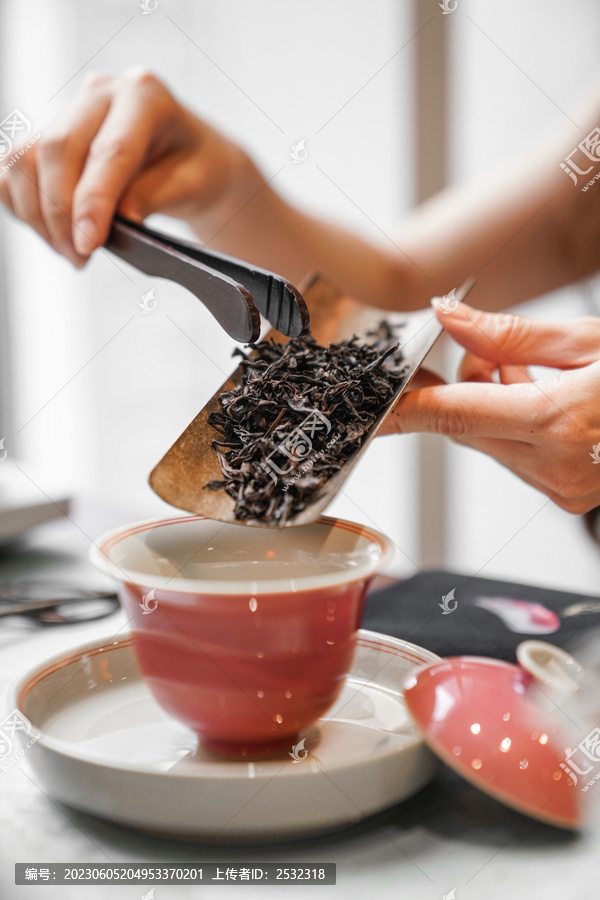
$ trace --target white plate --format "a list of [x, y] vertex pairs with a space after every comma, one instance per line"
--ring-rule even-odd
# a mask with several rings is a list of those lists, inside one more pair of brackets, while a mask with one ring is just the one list
[[107, 644], [93, 642], [67, 654], [60, 655], [29, 670], [13, 688], [13, 704], [41, 735], [24, 756], [37, 781], [50, 796], [72, 807], [132, 828], [176, 838], [220, 842], [242, 842], [288, 839], [353, 824], [412, 795], [429, 781], [438, 765], [411, 722], [406, 709], [401, 686], [409, 670], [440, 659], [436, 655], [414, 645], [368, 631], [360, 632], [352, 668], [340, 697], [330, 712], [304, 734], [304, 748], [297, 747], [298, 762], [289, 754], [259, 762], [221, 760], [198, 748], [195, 734], [165, 714], [153, 700], [139, 673], [130, 638]]

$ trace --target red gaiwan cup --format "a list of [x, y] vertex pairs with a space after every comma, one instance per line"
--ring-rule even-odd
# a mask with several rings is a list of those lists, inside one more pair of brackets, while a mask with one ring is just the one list
[[392, 543], [379, 532], [350, 522], [324, 517], [307, 526], [281, 530], [245, 527], [188, 516], [165, 520], [153, 520], [122, 528], [104, 535], [91, 550], [92, 561], [102, 571], [118, 579], [120, 600], [129, 618], [135, 652], [141, 672], [153, 696], [165, 711], [198, 733], [203, 748], [229, 757], [262, 757], [291, 748], [300, 733], [323, 715], [338, 697], [351, 663], [369, 580], [392, 558]]

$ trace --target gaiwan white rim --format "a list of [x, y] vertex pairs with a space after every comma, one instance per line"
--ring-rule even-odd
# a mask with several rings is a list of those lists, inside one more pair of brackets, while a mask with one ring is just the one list
[[[320, 516], [311, 525], [300, 526], [296, 529], [272, 530], [275, 534], [283, 534], [288, 541], [295, 531], [315, 525], [327, 525], [347, 531], [366, 539], [378, 547], [380, 552], [376, 557], [368, 556], [363, 563], [356, 567], [316, 576], [308, 574], [294, 578], [253, 581], [249, 578], [216, 581], [159, 575], [121, 566], [114, 562], [108, 555], [113, 547], [121, 541], [136, 534], [162, 526], [170, 526], [193, 521], [213, 521], [204, 516], [177, 516], [170, 519], [150, 519], [117, 528], [105, 533], [91, 547], [89, 552], [91, 561], [99, 570], [121, 582], [167, 590], [176, 593], [222, 594], [230, 596], [245, 595], [250, 591], [262, 594], [304, 591], [349, 583], [371, 577], [386, 567], [394, 558], [394, 546], [389, 538], [375, 529], [342, 519]], [[227, 523], [226, 527], [239, 527], [242, 541], [244, 526]]]

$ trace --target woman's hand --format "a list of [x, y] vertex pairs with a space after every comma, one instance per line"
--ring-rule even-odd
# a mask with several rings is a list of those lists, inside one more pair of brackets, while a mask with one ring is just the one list
[[[484, 313], [462, 304], [449, 314], [439, 304], [434, 306], [436, 314], [448, 333], [467, 350], [460, 369], [460, 384], [430, 386], [411, 391], [401, 399], [382, 427], [381, 433], [432, 432], [447, 435], [457, 442], [487, 453], [570, 512], [583, 513], [600, 504], [600, 320], [594, 318], [552, 323], [511, 315]], [[526, 367], [531, 365], [559, 368], [561, 373], [533, 382]], [[494, 372], [502, 383], [493, 382]]]
[[88, 75], [76, 97], [43, 132], [41, 139], [13, 164], [9, 172], [0, 179], [0, 200], [20, 219], [33, 227], [46, 241], [76, 265], [82, 266], [93, 249], [105, 243], [115, 211], [139, 221], [152, 212], [160, 212], [192, 221], [237, 191], [242, 192], [252, 164], [241, 150], [181, 105], [155, 76], [145, 70], [133, 69], [116, 79], [100, 74]]

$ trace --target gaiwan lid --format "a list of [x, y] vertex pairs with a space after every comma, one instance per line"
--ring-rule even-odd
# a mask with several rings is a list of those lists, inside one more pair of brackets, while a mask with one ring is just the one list
[[[447, 658], [411, 673], [404, 683], [405, 699], [409, 712], [431, 750], [444, 762], [477, 787], [506, 805], [544, 822], [574, 830], [583, 824], [583, 788], [590, 775], [580, 774], [591, 769], [592, 759], [580, 754], [575, 758], [575, 750], [566, 739], [568, 728], [575, 730], [567, 715], [567, 705], [582, 681], [582, 667], [572, 656], [551, 644], [532, 640], [520, 644], [517, 651], [518, 665], [489, 658], [464, 656]], [[596, 768], [600, 772], [600, 756], [596, 755]]]

